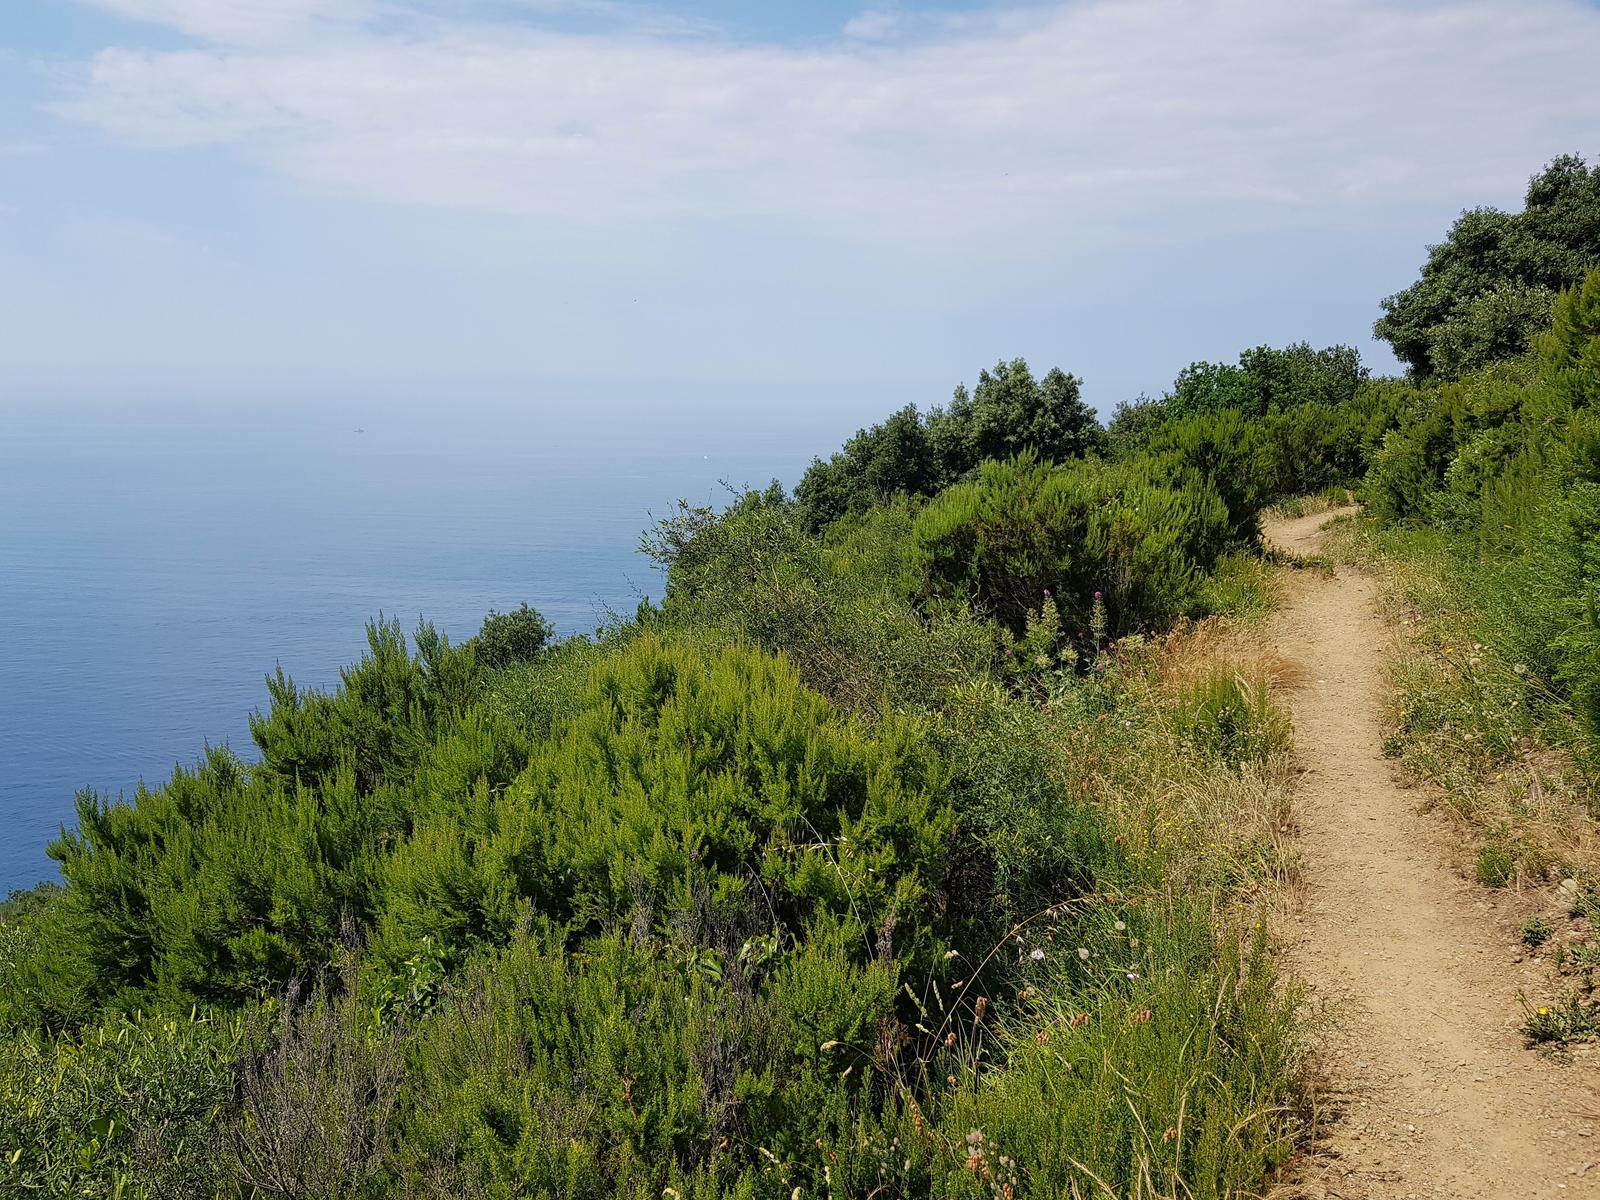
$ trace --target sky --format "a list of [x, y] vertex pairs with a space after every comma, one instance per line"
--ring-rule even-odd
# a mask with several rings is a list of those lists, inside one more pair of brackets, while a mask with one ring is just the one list
[[1411, 281], [1430, 241], [1466, 206], [1518, 207], [1528, 176], [1558, 153], [1600, 153], [1600, 5], [1590, 0], [944, 0], [882, 5], [810, 0], [3, 0], [0, 40], [0, 408], [106, 422], [162, 404], [218, 421], [282, 422], [308, 413], [450, 431], [658, 438], [668, 429], [716, 430], [726, 441], [820, 437], [819, 451], [903, 403], [936, 404], [986, 364], [1016, 356], [1077, 373], [1097, 407], [1164, 389], [1191, 360], [1229, 360], [1256, 343], [1354, 343], [1377, 372], [1396, 369], [1370, 332], [1380, 298]]

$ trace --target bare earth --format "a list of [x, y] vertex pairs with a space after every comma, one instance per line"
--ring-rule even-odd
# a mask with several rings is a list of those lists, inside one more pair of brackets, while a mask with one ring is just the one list
[[[1436, 819], [1418, 812], [1419, 792], [1403, 790], [1381, 752], [1387, 630], [1375, 607], [1372, 582], [1359, 573], [1340, 569], [1332, 578], [1316, 571], [1296, 571], [1275, 629], [1275, 647], [1304, 671], [1304, 682], [1290, 697], [1297, 749], [1305, 768], [1296, 802], [1305, 900], [1285, 932], [1293, 968], [1333, 1018], [1317, 1049], [1333, 1120], [1298, 1185], [1305, 1196], [1376, 1200], [1409, 1197], [1425, 1200], [1600, 1195], [1600, 1092], [1591, 1064], [1564, 1064], [1527, 1049], [1517, 1028], [1523, 1016], [1511, 942], [1491, 911], [1491, 893], [1452, 872]], [[1315, 552], [1321, 528], [1333, 513], [1281, 523], [1267, 532], [1272, 542], [1298, 553]]]

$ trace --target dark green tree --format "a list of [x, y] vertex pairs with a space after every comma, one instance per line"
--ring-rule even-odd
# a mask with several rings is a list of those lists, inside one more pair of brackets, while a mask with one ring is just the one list
[[913, 405], [902, 409], [882, 423], [859, 431], [829, 460], [816, 459], [794, 492], [806, 527], [817, 531], [846, 515], [863, 513], [896, 495], [924, 496], [933, 494], [969, 473], [983, 461], [1031, 453], [1047, 461], [1064, 462], [1103, 450], [1105, 434], [1094, 413], [1081, 399], [1081, 380], [1055, 367], [1038, 380], [1020, 357], [981, 372], [973, 390], [958, 386], [950, 402], [922, 416]]
[[1431, 247], [1416, 282], [1383, 301], [1384, 315], [1375, 323], [1374, 333], [1389, 343], [1414, 376], [1453, 379], [1489, 363], [1524, 353], [1534, 334], [1547, 327], [1555, 294], [1579, 281], [1587, 268], [1600, 263], [1600, 163], [1590, 169], [1581, 156], [1561, 155], [1530, 180], [1522, 213], [1509, 214], [1489, 207], [1463, 211], [1442, 242]]
[[1241, 354], [1237, 365], [1197, 362], [1183, 369], [1162, 406], [1164, 416], [1174, 420], [1233, 408], [1254, 419], [1309, 403], [1336, 405], [1349, 401], [1369, 375], [1356, 349], [1342, 344], [1318, 350], [1303, 342], [1280, 349], [1260, 345]]

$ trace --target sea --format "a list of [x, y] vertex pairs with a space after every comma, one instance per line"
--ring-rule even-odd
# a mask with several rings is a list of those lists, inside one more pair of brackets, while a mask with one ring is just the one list
[[44, 848], [72, 822], [79, 789], [131, 798], [141, 780], [155, 788], [214, 744], [253, 757], [247, 714], [266, 703], [265, 676], [279, 664], [298, 683], [327, 689], [362, 652], [369, 619], [395, 616], [408, 630], [426, 618], [455, 640], [474, 634], [487, 611], [532, 604], [564, 635], [588, 632], [613, 615], [632, 615], [643, 596], [659, 598], [664, 579], [638, 548], [640, 534], [681, 500], [719, 506], [740, 486], [797, 481], [816, 445], [768, 438], [749, 448], [697, 448], [694, 437], [592, 437], [555, 444], [525, 436], [434, 437], [424, 428], [370, 429], [331, 417], [304, 429], [208, 422], [103, 420], [0, 422], [0, 894], [59, 877]]

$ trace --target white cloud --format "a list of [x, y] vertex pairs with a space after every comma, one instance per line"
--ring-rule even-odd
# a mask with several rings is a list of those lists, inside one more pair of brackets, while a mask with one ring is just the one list
[[1359, 224], [1401, 204], [1502, 195], [1552, 154], [1578, 148], [1600, 128], [1600, 91], [1562, 84], [1589, 77], [1600, 42], [1600, 9], [1577, 0], [1471, 0], [1461, 3], [1330, 0], [1315, 6], [1267, 0], [1094, 0], [963, 19], [909, 41], [872, 11], [833, 46], [743, 44], [720, 36], [653, 36], [632, 25], [585, 35], [455, 18], [361, 0], [95, 0], [103, 6], [172, 25], [207, 43], [189, 52], [108, 49], [85, 66], [62, 110], [124, 141], [154, 146], [223, 145], [314, 190], [385, 202], [460, 207], [602, 224], [652, 218], [769, 218], [862, 236], [919, 239], [984, 230], [1014, 248], [1113, 237], [1126, 228], [1167, 234], [1283, 223]]
[[230, 46], [281, 45], [305, 38], [323, 35], [331, 30], [355, 28], [381, 11], [378, 0], [86, 0], [94, 6], [129, 19], [167, 26], [194, 37]]

